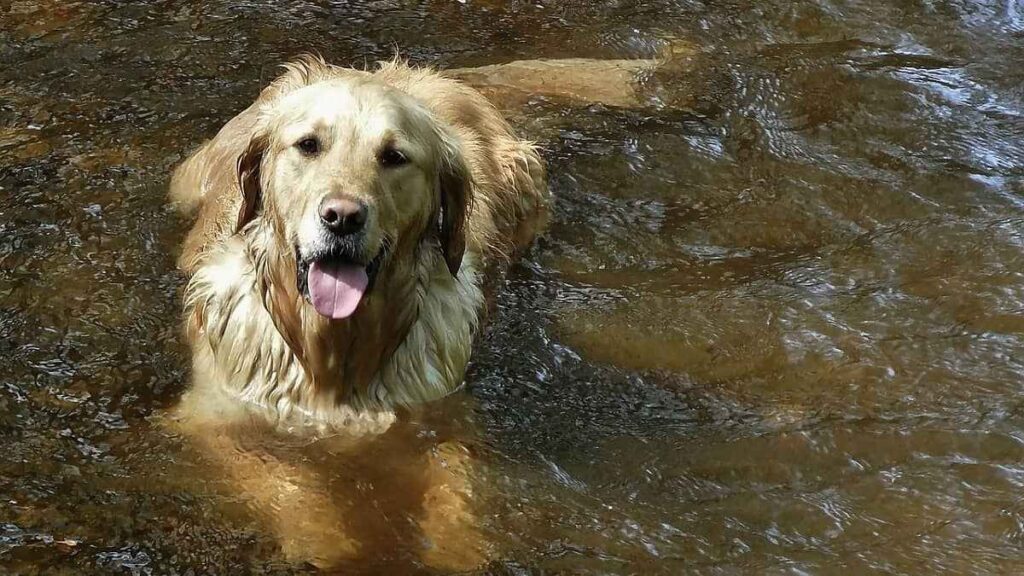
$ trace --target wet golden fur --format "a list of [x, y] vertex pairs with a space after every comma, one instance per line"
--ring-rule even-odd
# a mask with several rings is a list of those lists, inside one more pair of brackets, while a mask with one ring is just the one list
[[[273, 419], [302, 418], [316, 425], [375, 428], [386, 424], [394, 407], [438, 399], [453, 390], [461, 381], [484, 302], [485, 279], [501, 273], [513, 253], [530, 241], [544, 218], [547, 194], [542, 163], [531, 145], [517, 138], [495, 109], [474, 90], [434, 72], [391, 61], [372, 73], [335, 67], [311, 57], [289, 64], [284, 74], [263, 91], [254, 104], [229, 122], [218, 135], [183, 163], [172, 179], [171, 199], [198, 218], [185, 242], [179, 265], [191, 276], [185, 295], [187, 331], [194, 353], [195, 387], [214, 387], [262, 409]], [[421, 194], [431, 199], [412, 211], [380, 204], [379, 219], [395, 221], [382, 235], [391, 237], [392, 247], [374, 287], [351, 318], [341, 322], [323, 319], [305, 302], [295, 286], [295, 255], [283, 236], [303, 191], [287, 180], [277, 183], [267, 171], [272, 162], [279, 116], [294, 114], [293, 107], [279, 105], [298, 90], [327, 82], [397, 93], [401, 105], [422, 107], [417, 121], [437, 136], [429, 145], [435, 174]], [[430, 225], [440, 207], [453, 222], [446, 225], [454, 239], [435, 233]], [[262, 188], [263, 204], [258, 208], [242, 202], [248, 185]], [[242, 210], [260, 210], [236, 232]], [[444, 193], [455, 206], [438, 206]]]
[[[231, 478], [266, 508], [279, 511], [272, 521], [283, 538], [311, 547], [296, 554], [330, 558], [325, 548], [344, 553], [343, 519], [315, 492], [286, 487], [290, 477], [311, 479], [301, 466], [233, 449], [229, 425], [257, 418], [277, 428], [354, 435], [382, 432], [395, 421], [395, 409], [444, 397], [461, 383], [487, 299], [514, 254], [531, 240], [546, 218], [548, 198], [543, 165], [532, 145], [516, 137], [497, 111], [476, 91], [433, 71], [391, 61], [370, 72], [332, 66], [317, 58], [303, 58], [286, 66], [285, 72], [176, 170], [171, 183], [171, 201], [196, 220], [184, 242], [179, 264], [188, 276], [184, 310], [187, 337], [193, 352], [193, 381], [179, 408], [177, 423], [216, 459], [220, 453]], [[296, 288], [296, 257], [293, 241], [326, 182], [370, 203], [373, 224], [367, 230], [368, 243], [387, 252], [374, 285], [351, 317], [336, 322], [321, 317]], [[474, 539], [450, 520], [464, 516], [467, 481], [460, 471], [463, 451], [457, 447], [439, 449], [447, 465], [434, 460], [423, 471], [429, 478], [420, 527], [437, 541], [468, 542]], [[326, 110], [324, 118], [347, 148], [338, 164], [320, 163], [311, 174], [288, 158], [289, 124], [312, 106], [328, 107], [341, 97], [352, 110]], [[402, 176], [380, 174], [373, 155], [374, 138], [389, 137], [408, 137], [420, 156]], [[314, 524], [302, 511], [317, 509]], [[382, 121], [391, 132], [378, 134]]]

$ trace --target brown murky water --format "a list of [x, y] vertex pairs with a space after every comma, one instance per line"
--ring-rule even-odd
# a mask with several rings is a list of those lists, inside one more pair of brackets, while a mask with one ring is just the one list
[[[694, 71], [662, 82], [649, 107], [635, 111], [534, 102], [523, 127], [543, 144], [558, 202], [552, 227], [512, 275], [488, 334], [477, 350], [466, 393], [436, 405], [373, 446], [374, 459], [399, 466], [408, 444], [429, 440], [451, 406], [470, 405], [474, 421], [454, 427], [479, 464], [473, 479], [481, 528], [498, 551], [488, 570], [499, 573], [765, 573], [1008, 574], [1024, 567], [1024, 64], [1024, 6], [1014, 0], [994, 2], [611, 2], [382, 1], [78, 3], [47, 1], [0, 2], [0, 530], [0, 573], [301, 573], [312, 568], [288, 561], [247, 500], [184, 443], [154, 422], [186, 386], [187, 357], [178, 337], [178, 276], [172, 254], [183, 227], [163, 205], [171, 166], [253, 98], [281, 60], [314, 49], [336, 62], [356, 64], [389, 56], [396, 45], [416, 62], [464, 66], [540, 57], [650, 58], [675, 37], [701, 47]], [[358, 460], [316, 462], [354, 496], [376, 541], [348, 571], [428, 571], [417, 559], [424, 542], [409, 527], [401, 484], [363, 473]]]

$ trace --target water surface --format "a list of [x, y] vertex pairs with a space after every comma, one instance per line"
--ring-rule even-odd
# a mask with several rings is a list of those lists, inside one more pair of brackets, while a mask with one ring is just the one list
[[[184, 226], [163, 204], [169, 172], [182, 157], [252, 100], [282, 60], [315, 49], [334, 62], [357, 65], [391, 56], [396, 45], [415, 62], [454, 68], [528, 58], [648, 58], [683, 40], [699, 48], [692, 71], [656, 79], [649, 106], [634, 111], [536, 100], [517, 121], [543, 148], [557, 202], [552, 227], [513, 272], [468, 376], [466, 392], [401, 425], [369, 452], [399, 466], [403, 449], [444, 429], [469, 446], [479, 465], [473, 477], [480, 528], [497, 548], [489, 572], [764, 574], [997, 574], [1018, 572], [1024, 557], [1024, 94], [1024, 10], [1018, 2], [746, 2], [246, 1], [121, 3], [42, 0], [0, 4], [0, 447], [0, 570], [9, 573], [304, 573], [312, 567], [288, 561], [249, 501], [188, 445], [156, 422], [187, 386], [187, 355], [178, 332], [180, 277], [172, 263]], [[317, 461], [339, 487], [362, 499], [375, 543], [348, 571], [430, 571], [417, 558], [424, 544], [401, 513], [371, 517], [403, 503], [402, 486], [366, 474], [358, 460]], [[439, 423], [453, 406], [473, 417], [450, 430]]]

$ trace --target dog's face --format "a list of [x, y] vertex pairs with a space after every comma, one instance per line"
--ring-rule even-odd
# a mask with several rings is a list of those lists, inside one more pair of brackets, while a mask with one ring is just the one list
[[299, 88], [281, 98], [264, 114], [246, 152], [239, 158], [239, 175], [243, 198], [237, 229], [258, 217], [265, 220], [296, 258], [297, 287], [321, 315], [338, 320], [352, 315], [392, 251], [412, 251], [425, 241], [435, 242], [443, 252], [451, 273], [456, 274], [464, 251], [463, 227], [469, 200], [468, 174], [458, 146], [422, 105], [406, 94], [380, 84], [361, 80], [330, 80]]

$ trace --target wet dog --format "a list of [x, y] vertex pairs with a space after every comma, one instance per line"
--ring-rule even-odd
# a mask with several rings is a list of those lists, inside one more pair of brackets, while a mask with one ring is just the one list
[[[185, 241], [178, 265], [189, 275], [184, 300], [185, 329], [193, 354], [193, 379], [179, 410], [178, 425], [215, 456], [226, 451], [224, 430], [254, 417], [278, 429], [355, 436], [383, 432], [396, 420], [396, 409], [444, 397], [461, 384], [488, 295], [516, 253], [528, 244], [546, 219], [548, 195], [543, 164], [532, 145], [518, 138], [494, 107], [473, 89], [437, 73], [390, 61], [372, 72], [341, 68], [310, 57], [293, 62], [257, 99], [176, 169], [171, 185], [171, 201], [196, 220]], [[327, 563], [352, 551], [356, 539], [326, 498], [294, 488], [302, 470], [279, 460], [234, 452], [224, 465], [245, 491], [280, 512], [274, 521], [282, 536], [303, 544], [296, 555], [312, 555]], [[458, 447], [441, 449], [446, 466], [427, 465], [421, 527], [435, 542], [453, 532], [436, 510], [461, 511], [465, 482], [459, 471], [465, 461]], [[311, 526], [287, 515], [313, 509], [322, 520]]]

